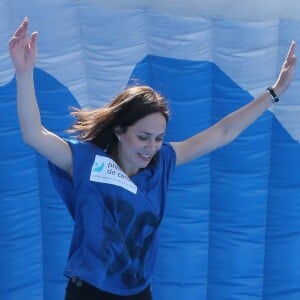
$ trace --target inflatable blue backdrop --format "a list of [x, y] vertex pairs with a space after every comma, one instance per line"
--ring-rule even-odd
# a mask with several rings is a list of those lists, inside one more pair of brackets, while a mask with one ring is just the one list
[[[23, 143], [17, 119], [15, 79], [7, 48], [7, 40], [26, 14], [30, 19], [30, 30], [39, 30], [39, 57], [35, 73], [36, 91], [45, 126], [63, 136], [72, 121], [69, 115], [69, 106], [96, 107], [103, 105], [128, 84], [135, 82], [148, 84], [162, 93], [168, 101], [172, 114], [167, 133], [167, 140], [180, 140], [209, 126], [233, 110], [250, 101], [274, 81], [291, 40], [300, 40], [300, 24], [297, 20], [277, 18], [265, 21], [243, 21], [220, 17], [180, 16], [149, 8], [114, 9], [106, 7], [99, 1], [16, 1], [9, 0], [0, 2], [0, 50], [0, 300], [43, 300], [63, 299], [66, 280], [62, 274], [66, 261], [73, 224], [49, 177], [46, 161]], [[161, 245], [153, 285], [154, 300], [204, 299], [211, 300], [300, 300], [300, 148], [300, 125], [298, 121], [300, 116], [299, 75], [297, 70], [294, 83], [278, 104], [264, 114], [232, 143], [216, 151], [177, 168], [169, 192], [166, 213], [161, 230]]]

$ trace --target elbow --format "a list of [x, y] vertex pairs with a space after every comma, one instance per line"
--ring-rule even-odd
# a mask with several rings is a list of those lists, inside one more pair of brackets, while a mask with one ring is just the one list
[[36, 148], [37, 144], [38, 146], [39, 141], [41, 138], [41, 132], [39, 131], [30, 130], [26, 130], [22, 129], [22, 138], [25, 144], [33, 148]]
[[31, 135], [30, 135], [26, 133], [22, 132], [22, 139], [25, 144], [32, 147], [34, 146], [34, 140]]

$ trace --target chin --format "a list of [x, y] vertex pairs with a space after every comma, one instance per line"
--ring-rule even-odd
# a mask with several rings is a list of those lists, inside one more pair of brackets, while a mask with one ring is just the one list
[[149, 162], [145, 162], [140, 164], [139, 168], [142, 169], [143, 169], [149, 166], [150, 162], [149, 160]]
[[149, 161], [148, 163], [143, 163], [139, 165], [139, 168], [145, 168], [149, 165]]

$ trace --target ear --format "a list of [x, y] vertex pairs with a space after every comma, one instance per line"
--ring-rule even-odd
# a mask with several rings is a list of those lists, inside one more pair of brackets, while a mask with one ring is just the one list
[[120, 136], [122, 132], [121, 127], [120, 126], [116, 126], [114, 129], [114, 132], [118, 140], [120, 140]]

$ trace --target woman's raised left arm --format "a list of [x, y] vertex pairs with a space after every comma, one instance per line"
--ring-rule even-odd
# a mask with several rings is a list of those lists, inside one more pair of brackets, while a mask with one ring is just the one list
[[292, 41], [287, 55], [285, 59], [278, 77], [274, 85], [270, 89], [266, 89], [264, 93], [246, 105], [228, 115], [212, 126], [205, 130], [181, 142], [171, 142], [177, 156], [177, 165], [182, 164], [214, 150], [230, 142], [234, 139], [244, 130], [250, 125], [277, 100], [286, 91], [293, 79], [296, 62], [295, 49], [295, 42]]

